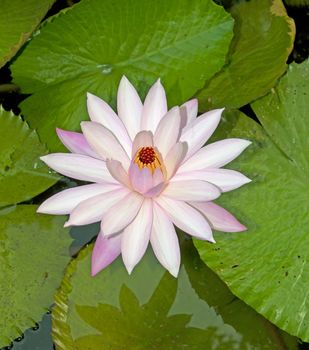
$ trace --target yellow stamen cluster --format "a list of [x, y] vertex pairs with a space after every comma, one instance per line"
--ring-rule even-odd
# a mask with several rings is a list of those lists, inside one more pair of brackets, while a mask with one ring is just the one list
[[134, 159], [134, 163], [137, 164], [140, 169], [142, 169], [146, 167], [150, 170], [152, 174], [154, 173], [155, 169], [160, 168], [162, 169], [162, 163], [159, 156], [153, 147], [143, 147], [138, 150]]

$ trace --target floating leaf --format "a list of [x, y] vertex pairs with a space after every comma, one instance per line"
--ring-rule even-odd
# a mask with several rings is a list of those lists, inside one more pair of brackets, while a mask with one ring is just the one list
[[217, 245], [209, 245], [202, 242], [194, 241], [202, 258], [227, 284], [234, 294], [246, 302], [279, 327], [305, 341], [309, 341], [309, 292], [308, 288], [309, 272], [309, 222], [308, 207], [309, 189], [308, 185], [309, 169], [309, 116], [308, 112], [309, 106], [308, 94], [309, 88], [309, 60], [300, 65], [292, 64], [287, 74], [281, 79], [280, 84], [269, 94], [252, 105], [264, 128], [238, 112], [229, 114], [223, 122], [217, 136], [218, 138], [237, 137], [250, 139], [254, 142], [239, 159], [233, 163], [231, 167], [238, 169], [253, 179], [252, 183], [240, 189], [222, 196], [220, 203], [234, 213], [248, 228], [247, 232], [237, 234], [217, 233], [215, 237], [217, 241]]
[[69, 246], [72, 240], [63, 228], [64, 218], [36, 214], [37, 206], [27, 205], [15, 206], [0, 210], [0, 339], [0, 348], [9, 344], [12, 340], [21, 335], [24, 330], [35, 325], [35, 322], [41, 319], [42, 315], [49, 308], [53, 301], [53, 296], [60, 283], [64, 269], [69, 260]]
[[117, 87], [121, 77], [124, 73], [142, 93], [160, 76], [169, 96], [169, 103], [176, 104], [188, 99], [199, 89], [223, 66], [232, 34], [233, 18], [211, 0], [200, 1], [196, 0], [160, 0], [152, 2], [145, 0], [120, 0], [113, 2], [106, 0], [85, 0], [75, 6], [69, 11], [56, 17], [40, 29], [40, 34], [35, 37], [12, 66], [14, 81], [26, 92], [35, 94], [23, 102], [21, 107], [24, 115], [32, 127], [37, 129], [42, 140], [46, 141], [49, 147], [55, 150], [60, 144], [54, 133], [55, 126], [66, 128], [71, 130], [79, 128], [80, 121], [87, 119], [86, 106], [86, 92], [89, 91], [102, 97], [108, 102], [115, 102]]
[[210, 109], [220, 107], [233, 107], [238, 108], [264, 95], [276, 84], [277, 80], [285, 71], [287, 67], [286, 62], [289, 55], [292, 49], [295, 35], [295, 28], [293, 20], [287, 16], [284, 6], [281, 0], [252, 0], [250, 1], [243, 1], [235, 4], [230, 8], [230, 12], [233, 16], [235, 20], [234, 36], [229, 52], [226, 66], [213, 78], [206, 84], [205, 88], [198, 95], [201, 110]]
[[30, 199], [34, 196], [42, 192], [55, 183], [59, 178], [59, 176], [48, 172], [48, 168], [39, 160], [39, 156], [44, 155], [47, 151], [45, 147], [41, 144], [35, 131], [29, 129], [28, 125], [18, 116], [6, 111], [0, 105], [0, 199], [0, 207], [16, 203]]
[[19, 49], [26, 41], [38, 25], [55, 0], [27, 0], [23, 1], [17, 0], [1, 0], [0, 23], [0, 67], [1, 67], [14, 56]]
[[[250, 348], [263, 349], [279, 349], [278, 343], [284, 344], [285, 340], [275, 327], [242, 302], [236, 299], [219, 279], [200, 260], [191, 242], [187, 241], [182, 244], [183, 263], [178, 279], [174, 278], [160, 266], [150, 251], [146, 255], [130, 277], [119, 259], [94, 278], [90, 276], [90, 265], [92, 245], [83, 250], [69, 266], [61, 287], [55, 298], [56, 305], [53, 310], [53, 336], [57, 350], [93, 350], [101, 349], [120, 350], [133, 349], [174, 350], [187, 348], [192, 350], [229, 348], [230, 349]], [[208, 290], [208, 294], [200, 298], [196, 295], [196, 290]], [[295, 339], [287, 337], [291, 350], [296, 348]], [[194, 290], [191, 285], [192, 278], [195, 283]]]

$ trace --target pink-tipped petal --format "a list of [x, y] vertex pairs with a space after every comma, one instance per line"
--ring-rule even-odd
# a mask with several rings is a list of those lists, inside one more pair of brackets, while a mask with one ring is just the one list
[[118, 114], [120, 118], [125, 126], [131, 139], [133, 140], [136, 134], [140, 131], [141, 119], [143, 105], [138, 94], [133, 86], [125, 76], [123, 76], [120, 82], [118, 90], [117, 101], [117, 106]]
[[143, 203], [139, 212], [133, 221], [124, 230], [122, 236], [121, 248], [122, 254], [122, 258], [128, 272], [130, 274], [136, 265], [140, 260], [143, 256], [147, 248], [150, 237], [152, 226], [152, 201], [149, 199], [145, 199]]
[[101, 160], [95, 159], [91, 157], [83, 155], [66, 153], [53, 153], [39, 158], [51, 168], [60, 173], [68, 177], [76, 179], [85, 181], [103, 183], [107, 182], [112, 183], [116, 183], [115, 179], [111, 176], [106, 166], [105, 162]]
[[207, 141], [211, 136], [217, 127], [220, 121], [221, 115], [224, 109], [216, 109], [205, 113], [197, 118], [183, 129], [182, 134], [180, 138], [180, 141], [188, 143], [188, 151], [185, 159], [189, 158], [199, 150]]
[[85, 200], [75, 207], [75, 209], [71, 212], [69, 220], [66, 222], [65, 227], [72, 226], [76, 226], [85, 225], [100, 221], [105, 213], [116, 203], [117, 203], [126, 197], [130, 193], [128, 189], [122, 187], [112, 191], [102, 194], [98, 195]]
[[186, 155], [188, 148], [187, 144], [186, 143], [178, 142], [180, 143], [176, 143], [168, 153], [165, 159], [164, 158], [164, 163], [166, 168], [167, 178], [167, 180], [171, 178], [176, 172]]
[[151, 235], [150, 239], [151, 243], [154, 253], [161, 264], [175, 277], [179, 276], [178, 275], [180, 264], [180, 252], [178, 238], [174, 227], [170, 219], [160, 207], [154, 203], [153, 208], [153, 222]]
[[154, 144], [160, 152], [163, 158], [165, 158], [167, 154], [174, 145], [178, 141], [180, 129], [180, 125], [181, 119], [180, 114], [179, 107], [174, 107], [163, 117], [159, 123], [154, 135]]
[[233, 138], [235, 139], [227, 139], [215, 142], [206, 146], [202, 148], [198, 151], [181, 166], [178, 171], [179, 173], [183, 172], [201, 170], [208, 168], [218, 168], [223, 166], [227, 164], [233, 160], [241, 154], [251, 143], [250, 141], [241, 139]]
[[242, 186], [252, 181], [240, 172], [228, 169], [206, 169], [204, 170], [178, 173], [173, 177], [173, 181], [196, 180], [200, 180], [209, 182], [213, 184], [219, 188], [223, 192], [227, 192], [233, 190]]
[[144, 199], [141, 195], [135, 192], [131, 192], [124, 198], [109, 209], [104, 215], [101, 224], [101, 230], [105, 236], [109, 236], [119, 232], [128, 226], [133, 220], [136, 216], [139, 211]]
[[90, 156], [96, 158], [100, 158], [100, 157], [89, 145], [86, 139], [83, 134], [76, 132], [67, 131], [56, 127], [56, 131], [59, 138], [65, 147], [73, 153], [81, 154]]
[[106, 163], [107, 168], [109, 171], [112, 177], [116, 180], [121, 184], [129, 188], [131, 188], [131, 186], [128, 174], [125, 170], [120, 162], [115, 160], [107, 160]]
[[104, 184], [93, 184], [75, 187], [73, 188], [67, 189], [58, 193], [44, 201], [37, 210], [38, 213], [52, 214], [57, 215], [62, 215], [71, 213], [74, 208], [81, 202], [97, 195], [105, 193], [119, 188], [119, 185], [108, 183]]
[[101, 232], [100, 232], [96, 240], [92, 253], [91, 275], [94, 276], [99, 272], [110, 264], [120, 255], [121, 251], [121, 234], [109, 238], [105, 238]]
[[128, 169], [130, 162], [129, 158], [127, 154], [124, 149], [119, 142], [119, 141], [111, 131], [100, 124], [95, 122], [82, 122], [81, 125], [82, 130], [88, 142], [95, 151], [105, 160], [110, 158], [115, 159], [121, 162], [125, 169]]
[[154, 133], [160, 121], [167, 112], [167, 103], [166, 98], [165, 91], [159, 79], [150, 89], [147, 95], [145, 100], [142, 114], [141, 129], [144, 130], [149, 130]]
[[248, 228], [242, 224], [230, 213], [225, 209], [218, 205], [212, 202], [190, 202], [190, 204], [203, 213], [207, 219], [210, 223], [212, 228], [219, 231], [228, 232], [241, 232], [246, 230]]
[[133, 142], [132, 151], [132, 158], [134, 158], [136, 153], [140, 148], [145, 147], [153, 147], [153, 136], [152, 132], [148, 131], [142, 131], [138, 133], [137, 133]]
[[195, 180], [188, 180], [184, 181], [170, 181], [163, 193], [166, 196], [176, 200], [189, 201], [206, 201], [213, 200], [219, 197], [221, 193], [217, 187], [212, 184], [205, 181]]
[[197, 117], [198, 109], [198, 100], [196, 99], [192, 99], [180, 106], [182, 117], [183, 115], [183, 127], [191, 123]]
[[92, 121], [99, 123], [111, 131], [116, 137], [120, 142], [123, 147], [126, 151], [129, 156], [131, 152], [132, 142], [128, 134], [126, 129], [121, 120], [117, 115], [111, 108], [107, 103], [98, 97], [90, 93], [87, 93], [87, 103], [88, 113]]
[[211, 242], [215, 242], [213, 237], [211, 228], [204, 216], [198, 211], [186, 203], [182, 201], [175, 200], [161, 195], [161, 196], [155, 199], [156, 203], [166, 212], [175, 225], [185, 232], [191, 235], [200, 239], [207, 240]]

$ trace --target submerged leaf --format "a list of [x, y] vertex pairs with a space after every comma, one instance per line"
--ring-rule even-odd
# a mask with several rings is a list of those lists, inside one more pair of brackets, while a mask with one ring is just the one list
[[37, 206], [27, 205], [15, 206], [0, 210], [0, 339], [0, 348], [9, 344], [14, 339], [21, 335], [24, 330], [32, 326], [41, 319], [42, 315], [52, 305], [54, 292], [59, 285], [66, 265], [69, 261], [69, 247], [72, 240], [63, 228], [63, 218], [35, 214]]
[[41, 144], [35, 131], [31, 130], [26, 123], [22, 121], [21, 117], [15, 115], [10, 112], [6, 112], [0, 105], [0, 199], [0, 207], [28, 200], [52, 186], [60, 177], [55, 174], [50, 174], [47, 167], [38, 158], [47, 152], [46, 148]]
[[[296, 343], [294, 339], [280, 333], [277, 329], [242, 302], [234, 298], [226, 287], [200, 260], [191, 242], [187, 241], [182, 244], [183, 263], [178, 279], [173, 278], [158, 264], [150, 250], [130, 277], [119, 259], [94, 278], [90, 276], [90, 263], [92, 246], [86, 247], [69, 266], [61, 287], [55, 298], [56, 305], [53, 310], [53, 336], [57, 350], [96, 350], [100, 349], [121, 350], [134, 349], [165, 350], [190, 349], [194, 350], [227, 348], [232, 349], [248, 348], [263, 349], [279, 349], [279, 343], [289, 342], [289, 349], [296, 349]], [[209, 292], [204, 294], [204, 289]]]
[[309, 271], [309, 222], [308, 207], [309, 189], [308, 185], [309, 169], [309, 116], [308, 112], [309, 106], [308, 94], [309, 88], [309, 60], [300, 65], [293, 64], [289, 68], [287, 75], [282, 78], [278, 86], [265, 97], [255, 102], [252, 106], [262, 124], [263, 127], [238, 112], [228, 114], [222, 123], [216, 137], [234, 137], [247, 138], [253, 142], [248, 151], [232, 164], [233, 168], [237, 168], [248, 175], [253, 181], [251, 185], [222, 196], [218, 202], [235, 213], [248, 228], [247, 232], [236, 234], [217, 233], [215, 237], [218, 244], [210, 246], [202, 242], [194, 241], [202, 258], [227, 284], [235, 295], [242, 299], [279, 327], [305, 341], [309, 341], [309, 293], [308, 289]]

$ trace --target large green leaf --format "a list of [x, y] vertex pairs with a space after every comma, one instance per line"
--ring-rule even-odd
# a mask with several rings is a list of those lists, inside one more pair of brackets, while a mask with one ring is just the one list
[[117, 87], [121, 77], [124, 73], [142, 93], [160, 76], [168, 92], [169, 103], [176, 104], [188, 99], [199, 89], [223, 66], [232, 34], [233, 18], [211, 0], [161, 0], [150, 2], [146, 0], [120, 0], [112, 2], [108, 0], [84, 0], [65, 13], [58, 16], [42, 27], [39, 34], [32, 40], [12, 67], [14, 80], [26, 93], [36, 93], [22, 103], [22, 111], [32, 127], [37, 128], [40, 136], [53, 149], [59, 147], [59, 142], [54, 134], [55, 126], [78, 130], [80, 121], [87, 118], [85, 104], [87, 91], [97, 94], [110, 102], [115, 102]]
[[55, 0], [26, 0], [22, 1], [18, 0], [1, 0], [0, 7], [0, 67], [2, 66], [14, 56], [18, 50], [26, 41], [38, 25], [54, 1]]
[[7, 345], [27, 328], [34, 326], [35, 322], [40, 320], [43, 313], [52, 305], [54, 292], [59, 285], [66, 265], [69, 261], [69, 247], [72, 240], [67, 233], [67, 230], [62, 228], [64, 222], [64, 218], [36, 214], [37, 206], [27, 205], [15, 206], [0, 210], [0, 339], [0, 348]]
[[[178, 279], [174, 278], [163, 269], [149, 251], [130, 277], [119, 259], [94, 278], [90, 276], [91, 245], [80, 253], [77, 259], [70, 264], [60, 289], [55, 298], [56, 303], [53, 312], [53, 336], [57, 350], [101, 350], [108, 349], [112, 350], [143, 349], [163, 350], [190, 349], [194, 350], [209, 349], [280, 349], [285, 340], [276, 328], [239, 300], [234, 297], [216, 275], [203, 264], [190, 240], [182, 243], [183, 263]], [[295, 340], [287, 337], [290, 349], [296, 349]], [[197, 296], [196, 291], [201, 291], [201, 297]]]
[[0, 105], [0, 199], [0, 207], [6, 205], [13, 204], [27, 200], [42, 192], [55, 183], [60, 177], [55, 174], [49, 173], [48, 168], [39, 160], [39, 156], [46, 154], [47, 150], [40, 142], [35, 131], [29, 129], [28, 125], [19, 117], [10, 112], [6, 112]]
[[281, 0], [252, 0], [237, 3], [229, 9], [235, 20], [234, 36], [229, 52], [226, 66], [213, 78], [208, 82], [198, 95], [201, 110], [225, 106], [238, 108], [266, 94], [275, 84], [277, 80], [285, 71], [287, 67], [286, 62], [289, 55], [293, 47], [295, 32], [295, 28], [293, 20], [287, 16], [284, 6]]
[[232, 211], [248, 228], [248, 232], [236, 234], [216, 233], [217, 245], [210, 245], [195, 240], [195, 244], [202, 258], [227, 284], [234, 293], [279, 327], [309, 342], [309, 218], [308, 206], [309, 190], [308, 182], [309, 172], [309, 117], [308, 113], [309, 105], [308, 95], [309, 91], [309, 61], [299, 65], [292, 65], [279, 84], [270, 94], [253, 104], [254, 109], [265, 128], [238, 112], [230, 114], [224, 120], [218, 133], [217, 138], [238, 137], [250, 139], [254, 142], [239, 159], [232, 164], [233, 169], [239, 169], [253, 179], [252, 183], [238, 190], [225, 194], [219, 202]]

